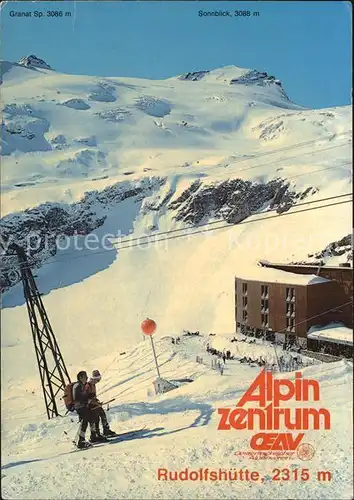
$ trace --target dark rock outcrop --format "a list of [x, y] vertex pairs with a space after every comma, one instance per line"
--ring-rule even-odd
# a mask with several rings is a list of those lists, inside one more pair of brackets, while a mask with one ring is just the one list
[[328, 257], [336, 256], [340, 256], [351, 252], [352, 256], [352, 236], [353, 235], [349, 234], [338, 241], [332, 242], [326, 246], [326, 248], [319, 252], [313, 255], [309, 253], [309, 257], [313, 256], [318, 259]]
[[44, 69], [53, 70], [45, 61], [39, 58], [32, 54], [21, 59], [18, 62], [19, 65], [24, 66], [30, 68], [37, 68]]
[[[106, 217], [99, 217], [93, 212], [88, 211], [78, 203], [71, 205], [61, 205], [53, 203], [46, 203], [34, 209], [30, 209], [9, 216], [2, 219], [4, 225], [1, 232], [4, 241], [8, 244], [15, 243], [25, 249], [29, 263], [35, 268], [41, 267], [42, 263], [57, 253], [57, 243], [61, 238], [77, 235], [86, 235], [103, 224]], [[8, 256], [2, 252], [0, 259], [1, 267], [0, 286], [3, 291], [17, 283], [21, 279], [18, 270], [17, 256]]]
[[310, 191], [299, 193], [290, 190], [290, 186], [280, 179], [271, 181], [265, 184], [254, 183], [238, 179], [234, 179], [215, 184], [202, 186], [200, 179], [196, 181], [174, 201], [167, 206], [169, 210], [177, 210], [175, 220], [197, 225], [210, 218], [226, 220], [229, 224], [235, 224], [245, 219], [255, 211], [260, 209], [265, 203], [269, 203], [269, 208], [274, 209], [279, 213], [289, 210], [300, 198], [308, 195]]
[[[56, 254], [58, 241], [62, 238], [78, 235], [85, 236], [104, 224], [107, 217], [104, 212], [108, 212], [111, 206], [131, 197], [149, 196], [165, 182], [165, 178], [146, 178], [135, 183], [131, 182], [118, 183], [108, 187], [101, 192], [95, 191], [87, 192], [81, 201], [72, 204], [46, 203], [34, 208], [6, 216], [1, 221], [0, 226], [3, 244], [8, 248], [7, 244], [15, 243], [25, 249], [31, 267], [38, 268], [50, 257]], [[1, 272], [0, 277], [0, 285], [2, 292], [15, 284], [21, 279], [18, 270], [17, 256], [9, 256], [1, 250], [0, 257]]]
[[319, 189], [310, 187], [305, 190], [305, 191], [297, 193], [293, 191], [291, 191], [290, 186], [287, 182], [279, 188], [273, 200], [270, 205], [271, 209], [275, 208], [277, 213], [282, 213], [287, 211], [294, 205], [305, 198], [309, 195], [315, 194]]
[[265, 72], [260, 72], [256, 70], [252, 70], [238, 78], [232, 79], [229, 84], [241, 84], [248, 85], [267, 86], [275, 84], [281, 87], [281, 82], [273, 76], [269, 75]]
[[250, 86], [248, 85], [262, 86], [260, 87], [275, 85], [286, 99], [289, 99], [282, 86], [281, 81], [277, 79], [273, 76], [269, 75], [265, 72], [260, 72], [256, 70], [252, 70], [238, 78], [235, 78], [230, 81], [230, 85], [239, 84]]
[[179, 79], [183, 81], [197, 81], [201, 80], [204, 76], [210, 72], [210, 70], [205, 70], [203, 71], [191, 72], [183, 74], [179, 76]]
[[353, 247], [352, 240], [353, 236], [349, 234], [337, 241], [332, 242], [326, 246], [326, 248], [318, 252], [308, 254], [308, 259], [298, 262], [293, 262], [290, 264], [305, 265], [325, 265], [325, 260], [332, 257], [339, 256], [343, 256], [343, 263], [353, 263]]

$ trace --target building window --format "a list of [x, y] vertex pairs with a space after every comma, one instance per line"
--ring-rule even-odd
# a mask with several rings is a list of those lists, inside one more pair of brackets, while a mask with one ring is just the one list
[[289, 317], [295, 318], [295, 303], [291, 302], [287, 302], [286, 305], [286, 316]]
[[262, 327], [269, 327], [268, 314], [261, 314]]
[[261, 310], [261, 322], [262, 328], [268, 328], [269, 326], [269, 321], [268, 317], [269, 311], [269, 303], [268, 299], [269, 295], [269, 290], [267, 285], [261, 285], [261, 304], [260, 302]]
[[295, 304], [295, 298], [294, 289], [292, 288], [288, 288], [287, 291], [286, 313], [286, 317], [287, 323], [286, 330], [294, 333], [295, 331], [295, 324], [296, 320], [295, 319], [296, 315]]
[[247, 293], [247, 283], [242, 283], [242, 316], [243, 322], [247, 322], [248, 318], [247, 309], [248, 302]]
[[293, 288], [286, 288], [286, 301], [289, 302], [295, 302], [295, 289]]
[[261, 313], [266, 314], [270, 313], [269, 312], [269, 304], [268, 300], [262, 299], [261, 300]]
[[291, 332], [295, 332], [295, 318], [289, 317], [287, 317], [287, 325], [286, 330]]

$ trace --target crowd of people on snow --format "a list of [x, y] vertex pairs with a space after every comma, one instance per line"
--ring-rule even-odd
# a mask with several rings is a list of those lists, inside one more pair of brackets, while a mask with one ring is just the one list
[[[267, 367], [273, 371], [292, 371], [302, 367], [307, 366], [308, 363], [305, 363], [301, 355], [302, 347], [289, 343], [283, 345], [284, 354], [274, 359], [272, 355], [272, 359], [267, 361], [262, 355], [258, 356], [254, 356], [246, 355], [241, 358], [237, 356], [231, 355], [231, 350], [223, 350], [222, 352], [212, 347], [208, 343], [205, 350], [210, 354], [223, 359], [224, 365], [228, 359], [232, 360], [236, 359], [241, 363], [246, 363], [253, 366], [257, 365], [260, 367]], [[232, 337], [231, 342], [243, 342], [249, 344], [256, 344], [256, 338], [251, 339], [247, 338], [237, 339], [236, 337]]]
[[316, 342], [316, 341], [309, 345], [317, 352], [342, 358], [342, 357], [349, 358], [353, 358], [353, 347], [349, 345], [341, 344], [337, 344], [333, 342]]
[[[215, 355], [223, 359], [225, 365], [227, 359], [228, 360], [233, 360], [237, 358], [231, 354], [230, 350], [224, 351], [222, 352], [208, 346], [207, 347], [207, 352], [211, 354], [211, 355]], [[249, 356], [245, 356], [237, 360], [241, 363], [256, 364], [258, 364], [258, 366], [266, 366], [267, 364], [268, 363], [264, 360], [262, 356], [255, 358], [253, 358]]]
[[183, 335], [186, 336], [199, 336], [200, 334], [200, 332], [199, 331], [193, 332], [187, 330], [183, 330]]
[[[80, 426], [78, 434], [78, 441], [76, 444], [78, 448], [85, 448], [89, 446], [93, 443], [104, 442], [108, 440], [107, 438], [117, 436], [115, 432], [110, 429], [106, 414], [103, 408], [103, 404], [97, 398], [96, 384], [101, 380], [101, 375], [98, 370], [94, 370], [90, 379], [88, 379], [87, 371], [80, 371], [77, 375], [77, 381], [68, 385], [64, 394], [64, 401], [68, 411], [76, 411], [79, 417]], [[88, 443], [85, 438], [88, 426], [90, 427], [90, 438]], [[100, 432], [100, 423], [101, 423], [103, 433]]]
[[269, 365], [266, 360], [264, 360], [262, 356], [259, 357], [254, 359], [248, 356], [245, 356], [239, 360], [241, 362], [239, 363], [256, 364], [261, 367], [263, 366], [267, 366], [271, 368], [273, 370], [275, 370], [276, 366], [276, 364]]
[[225, 353], [225, 350], [222, 352], [210, 347], [210, 346], [208, 343], [206, 349], [209, 354], [214, 355], [218, 357], [223, 359], [224, 364], [226, 363], [226, 359], [230, 360], [235, 358], [232, 356], [231, 355], [231, 351], [227, 350]]

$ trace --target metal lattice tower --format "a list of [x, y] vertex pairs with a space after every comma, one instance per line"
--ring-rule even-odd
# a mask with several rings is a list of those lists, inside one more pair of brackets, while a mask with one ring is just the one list
[[60, 416], [57, 405], [56, 399], [59, 393], [62, 394], [67, 384], [71, 381], [44, 306], [28, 262], [24, 249], [13, 243], [9, 248], [15, 251], [18, 257], [19, 265], [31, 328], [34, 345], [41, 381], [48, 419], [50, 419], [56, 416]]

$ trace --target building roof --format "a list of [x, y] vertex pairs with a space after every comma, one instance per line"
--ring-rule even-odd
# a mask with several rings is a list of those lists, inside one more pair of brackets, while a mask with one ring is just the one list
[[251, 267], [244, 268], [239, 272], [237, 274], [237, 278], [249, 281], [258, 281], [264, 283], [279, 283], [293, 285], [300, 285], [305, 286], [328, 282], [331, 280], [312, 274], [301, 274], [293, 273], [276, 269], [258, 266], [253, 266]]
[[296, 268], [302, 269], [302, 268], [306, 269], [311, 268], [318, 268], [321, 270], [338, 270], [342, 271], [353, 272], [353, 268], [352, 265], [346, 266], [333, 266], [327, 265], [305, 264], [299, 264], [272, 262], [265, 260], [259, 260], [260, 265], [263, 267], [272, 268], [272, 266], [276, 266]]
[[329, 342], [333, 342], [342, 344], [353, 345], [353, 330], [344, 326], [342, 323], [332, 323], [325, 326], [315, 326], [310, 328], [307, 334], [307, 338], [322, 341]]

